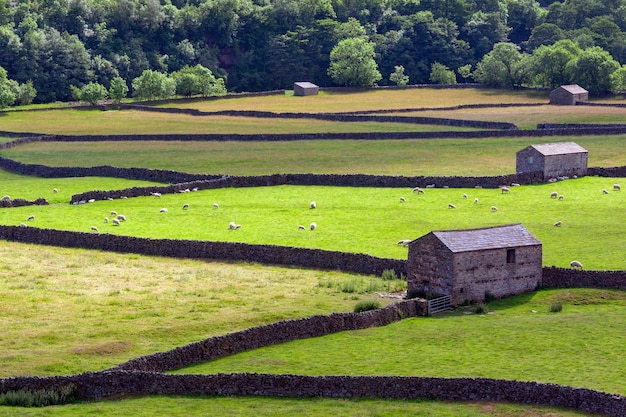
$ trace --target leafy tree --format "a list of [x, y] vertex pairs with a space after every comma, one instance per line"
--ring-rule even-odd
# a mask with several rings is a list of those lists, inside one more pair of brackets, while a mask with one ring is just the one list
[[468, 82], [467, 81], [471, 76], [471, 70], [472, 66], [471, 64], [467, 64], [457, 68], [457, 72], [464, 80], [464, 82]]
[[565, 38], [563, 30], [556, 25], [552, 23], [542, 23], [533, 28], [527, 44], [528, 48], [532, 50], [542, 45], [549, 45], [553, 44], [558, 41]]
[[348, 86], [359, 86], [364, 87], [371, 86], [382, 78], [374, 58], [374, 44], [363, 37], [343, 39], [332, 49], [330, 55], [330, 66], [327, 72], [337, 84]]
[[474, 79], [481, 83], [497, 86], [510, 86], [519, 85], [518, 77], [516, 77], [517, 68], [522, 58], [517, 45], [505, 42], [495, 44], [492, 51], [485, 55], [481, 61], [477, 64], [476, 69], [473, 74]]
[[530, 60], [530, 70], [534, 77], [533, 84], [542, 87], [547, 87], [554, 88], [560, 85], [572, 83], [566, 70], [567, 64], [581, 54], [582, 50], [571, 40], [561, 40], [551, 45], [543, 45], [539, 47], [534, 51]]
[[144, 70], [141, 75], [132, 81], [133, 93], [133, 97], [142, 100], [152, 100], [160, 98], [167, 98], [174, 94], [175, 90], [175, 82], [169, 79], [167, 75], [157, 71], [151, 70]]
[[611, 56], [608, 52], [597, 46], [585, 50], [577, 57], [573, 60], [569, 62], [566, 68], [570, 75], [570, 79], [589, 91], [590, 95], [604, 95], [612, 90], [611, 76], [620, 66]]
[[538, 2], [534, 0], [509, 0], [506, 4], [508, 13], [507, 24], [511, 29], [509, 36], [510, 41], [517, 44], [528, 40], [533, 30], [543, 19], [545, 12], [543, 12]]
[[395, 71], [389, 75], [389, 80], [399, 86], [403, 86], [407, 85], [409, 81], [409, 77], [404, 74], [404, 66], [400, 65], [401, 66], [395, 66]]
[[626, 65], [623, 65], [611, 74], [610, 78], [611, 80], [611, 90], [615, 93], [622, 93], [626, 91]]
[[8, 79], [6, 70], [0, 66], [0, 109], [9, 106], [13, 104], [15, 100], [15, 95], [12, 89]]
[[80, 90], [80, 100], [87, 102], [94, 106], [98, 104], [99, 101], [104, 100], [108, 96], [108, 92], [106, 88], [102, 85], [98, 83], [90, 82], [82, 87]]
[[222, 78], [217, 79], [210, 70], [199, 64], [193, 67], [185, 66], [182, 69], [171, 74], [171, 78], [176, 82], [176, 93], [180, 95], [188, 96], [200, 94], [204, 96], [221, 96], [226, 94], [226, 89]]
[[129, 90], [125, 80], [120, 77], [116, 77], [111, 80], [109, 91], [109, 96], [115, 104], [119, 104], [127, 95], [128, 91]]
[[444, 65], [440, 63], [436, 62], [431, 65], [430, 81], [434, 83], [441, 84], [456, 84], [456, 77], [454, 72]]
[[16, 97], [15, 102], [18, 105], [26, 105], [31, 104], [37, 95], [37, 91], [34, 87], [32, 81], [30, 80], [23, 84], [19, 84], [17, 81], [9, 80], [9, 81], [14, 83], [13, 86], [13, 91]]

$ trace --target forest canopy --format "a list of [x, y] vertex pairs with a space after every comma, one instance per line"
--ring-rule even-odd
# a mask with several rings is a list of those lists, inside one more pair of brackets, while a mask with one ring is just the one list
[[[294, 81], [310, 81], [322, 86], [370, 84], [393, 85], [398, 79], [397, 67], [403, 68], [402, 79], [412, 84], [448, 81], [465, 82], [474, 80], [494, 85], [552, 87], [560, 83], [576, 82], [598, 95], [624, 87], [622, 66], [626, 61], [626, 0], [565, 0], [561, 2], [526, 0], [23, 0], [0, 0], [0, 65], [6, 72], [6, 78], [0, 72], [0, 91], [6, 103], [70, 101], [87, 85], [90, 98], [103, 92], [94, 84], [101, 85], [108, 93], [113, 85], [119, 91], [119, 79], [123, 79], [132, 95], [135, 80], [148, 70], [168, 75], [175, 74], [179, 84], [166, 83], [163, 91], [184, 94], [233, 91], [254, 91], [291, 88]], [[366, 50], [362, 54], [369, 73], [355, 81], [346, 74], [341, 59], [356, 60], [338, 52], [353, 44]], [[211, 80], [212, 85], [193, 84], [199, 80]], [[601, 68], [591, 75], [594, 66]]]

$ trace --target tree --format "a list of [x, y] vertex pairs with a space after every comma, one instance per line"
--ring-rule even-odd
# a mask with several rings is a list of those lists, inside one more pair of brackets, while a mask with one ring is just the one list
[[[142, 100], [151, 100], [159, 98], [166, 98], [172, 95], [175, 91], [175, 82], [168, 81], [168, 75], [152, 70], [144, 70], [141, 75], [132, 81], [133, 93], [133, 97]], [[172, 90], [172, 82], [174, 89]]]
[[104, 86], [98, 83], [90, 82], [82, 87], [80, 90], [80, 100], [87, 102], [94, 106], [98, 104], [99, 101], [104, 100], [108, 96], [108, 92]]
[[431, 65], [430, 81], [434, 83], [441, 84], [456, 84], [456, 77], [454, 72], [444, 65], [440, 63], [436, 62]]
[[13, 90], [16, 98], [14, 102], [18, 105], [27, 105], [32, 103], [37, 94], [37, 90], [35, 89], [31, 80], [28, 80], [26, 83], [20, 84], [12, 80], [8, 80], [14, 82], [14, 86]]
[[389, 75], [389, 80], [399, 86], [403, 86], [407, 85], [409, 81], [409, 77], [404, 74], [404, 66], [400, 65], [401, 66], [395, 66], [395, 71]]
[[610, 78], [611, 80], [611, 90], [615, 93], [623, 93], [626, 89], [626, 65], [623, 65], [611, 74]]
[[501, 42], [494, 45], [492, 51], [485, 55], [481, 61], [477, 64], [476, 69], [473, 74], [474, 79], [481, 83], [498, 86], [513, 86], [519, 84], [516, 75], [517, 68], [522, 58], [517, 45], [506, 42]]
[[343, 39], [332, 49], [330, 55], [330, 65], [328, 73], [336, 84], [348, 86], [357, 86], [366, 87], [371, 86], [382, 78], [375, 60], [374, 44], [363, 37]]
[[551, 45], [541, 45], [532, 54], [529, 67], [533, 77], [533, 84], [542, 87], [547, 87], [554, 88], [560, 85], [566, 84], [570, 84], [569, 74], [566, 71], [567, 64], [581, 54], [582, 50], [571, 40], [561, 40]]
[[128, 91], [129, 90], [125, 80], [120, 77], [116, 77], [111, 80], [109, 91], [109, 96], [115, 104], [119, 104], [127, 95]]
[[6, 70], [0, 66], [0, 109], [10, 106], [15, 100], [15, 95], [12, 89], [8, 79]]
[[200, 94], [204, 96], [221, 96], [226, 94], [226, 89], [222, 78], [217, 79], [210, 70], [199, 64], [193, 67], [185, 66], [182, 69], [171, 74], [171, 78], [176, 82], [176, 93], [180, 95], [189, 96]]
[[603, 95], [611, 91], [611, 76], [620, 66], [611, 56], [608, 52], [599, 47], [595, 46], [585, 50], [575, 59], [568, 63], [566, 70], [570, 75], [570, 79], [589, 91], [590, 95]]
[[464, 82], [468, 82], [467, 81], [471, 76], [471, 70], [472, 66], [471, 64], [467, 64], [457, 68], [457, 72], [464, 80]]

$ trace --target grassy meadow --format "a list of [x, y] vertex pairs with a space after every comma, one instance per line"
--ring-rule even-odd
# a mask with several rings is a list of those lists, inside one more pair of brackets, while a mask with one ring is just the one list
[[[264, 243], [367, 253], [375, 256], [406, 259], [406, 248], [396, 245], [399, 239], [414, 239], [432, 230], [523, 223], [543, 243], [544, 265], [567, 266], [575, 257], [589, 269], [626, 269], [625, 194], [611, 191], [614, 182], [626, 183], [626, 179], [587, 177], [550, 184], [514, 187], [509, 195], [492, 189], [427, 189], [424, 195], [413, 194], [411, 189], [288, 186], [214, 190], [75, 205], [67, 204], [72, 194], [93, 189], [119, 189], [152, 183], [105, 178], [35, 178], [0, 172], [0, 195], [31, 199], [46, 197], [51, 206], [0, 209], [0, 223], [87, 232], [96, 225], [100, 232], [157, 238], [194, 239]], [[103, 369], [138, 356], [163, 351], [209, 337], [275, 321], [351, 310], [358, 301], [375, 299], [385, 305], [393, 300], [376, 296], [378, 292], [400, 292], [405, 286], [403, 281], [387, 281], [371, 276], [233, 262], [184, 260], [0, 242], [0, 376], [69, 374]], [[621, 354], [626, 338], [624, 291], [571, 289], [542, 291], [491, 302], [488, 314], [471, 314], [472, 307], [430, 318], [409, 319], [386, 327], [343, 333], [255, 350], [176, 372], [261, 372], [305, 374], [396, 375], [500, 378], [559, 383], [625, 395], [626, 363]], [[256, 175], [291, 172], [403, 175], [494, 175], [515, 172], [515, 152], [529, 144], [573, 140], [590, 150], [589, 166], [626, 166], [624, 135], [568, 138], [514, 138], [471, 140], [248, 142], [199, 143], [195, 142], [37, 143], [0, 151], [0, 155], [27, 163], [61, 166], [95, 166], [142, 167], [211, 174]], [[574, 417], [588, 414], [551, 408], [491, 403], [449, 403], [429, 401], [243, 398], [147, 397], [32, 409], [0, 406], [0, 416], [149, 416], [166, 414], [170, 416], [405, 416]], [[145, 133], [293, 133], [339, 131], [431, 130], [432, 126], [367, 123], [339, 123], [168, 115], [129, 111], [53, 110], [46, 112], [0, 113], [0, 130], [69, 134]], [[448, 90], [422, 89], [321, 94], [316, 97], [275, 96], [221, 99], [172, 104], [206, 111], [247, 110], [302, 112], [331, 112], [452, 106], [457, 104], [547, 102], [547, 94], [473, 89]], [[527, 129], [540, 122], [622, 122], [622, 110], [546, 106], [443, 112], [416, 112], [414, 115], [506, 121]], [[103, 221], [113, 209], [129, 219], [117, 228]], [[301, 231], [297, 226], [315, 221], [318, 229]], [[549, 313], [552, 303], [563, 303], [563, 312]], [[553, 190], [564, 196], [563, 202], [548, 198]], [[230, 220], [243, 225], [240, 230], [228, 230]]]

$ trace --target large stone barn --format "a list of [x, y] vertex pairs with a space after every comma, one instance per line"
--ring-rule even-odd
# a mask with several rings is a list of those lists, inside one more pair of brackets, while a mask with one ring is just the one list
[[540, 285], [542, 276], [542, 244], [521, 224], [508, 225], [477, 229], [433, 231], [409, 243], [408, 263], [407, 267], [408, 293], [430, 298], [441, 296], [450, 296], [452, 305], [458, 305], [467, 302], [481, 302], [490, 297], [499, 298], [535, 290]]
[[575, 105], [579, 102], [588, 102], [588, 91], [578, 85], [574, 84], [575, 85], [563, 85], [551, 91], [550, 96], [550, 104], [563, 105]]
[[564, 177], [583, 176], [587, 174], [588, 151], [584, 148], [574, 142], [560, 142], [544, 144], [531, 145], [517, 152], [516, 157], [516, 173], [535, 172], [543, 172], [543, 180], [546, 181], [553, 178]]
[[301, 96], [318, 95], [319, 91], [319, 87], [311, 82], [294, 82], [294, 96]]

